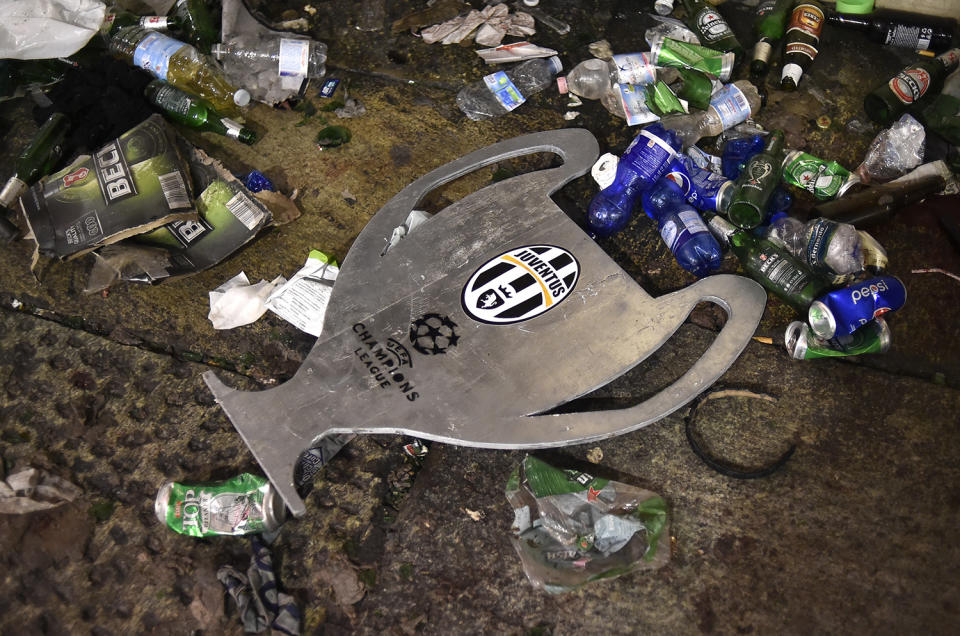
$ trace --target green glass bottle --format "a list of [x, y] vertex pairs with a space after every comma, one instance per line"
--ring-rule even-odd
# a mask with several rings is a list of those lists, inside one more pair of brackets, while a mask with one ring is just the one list
[[761, 224], [771, 196], [780, 180], [781, 168], [784, 158], [784, 133], [779, 130], [773, 130], [768, 137], [763, 151], [750, 159], [735, 182], [733, 198], [727, 212], [727, 218], [736, 226], [743, 229], [751, 229]]
[[831, 288], [829, 282], [818, 277], [783, 247], [767, 239], [759, 237], [749, 231], [739, 229], [720, 216], [705, 211], [702, 215], [711, 230], [722, 242], [727, 244], [738, 259], [745, 272], [769, 291], [805, 316], [812, 302]]
[[960, 48], [955, 48], [933, 59], [928, 59], [908, 66], [887, 82], [866, 96], [864, 100], [864, 109], [870, 118], [881, 125], [888, 126], [919, 101], [925, 104], [930, 100], [923, 97], [935, 95], [942, 89], [945, 78], [960, 66]]
[[209, 54], [212, 45], [220, 40], [220, 32], [205, 0], [177, 0], [167, 15], [175, 18], [178, 22], [178, 27], [184, 38], [204, 54]]
[[685, 21], [688, 27], [695, 32], [700, 40], [701, 45], [719, 51], [729, 51], [735, 53], [735, 64], [739, 62], [743, 55], [743, 49], [728, 23], [716, 8], [706, 3], [702, 0], [681, 0], [686, 13]]
[[253, 131], [217, 113], [213, 108], [187, 93], [161, 80], [154, 80], [146, 87], [144, 94], [151, 103], [161, 109], [169, 118], [178, 123], [198, 130], [212, 132], [236, 139], [250, 146], [257, 140]]
[[753, 57], [750, 64], [750, 72], [753, 77], [760, 78], [764, 77], [768, 70], [771, 54], [775, 45], [784, 35], [793, 0], [766, 0], [758, 5], [754, 27], [754, 32], [757, 39], [753, 51]]
[[6, 183], [0, 193], [0, 204], [4, 213], [0, 218], [0, 239], [11, 241], [19, 235], [19, 229], [5, 217], [7, 212], [26, 190], [31, 185], [52, 171], [63, 156], [63, 142], [71, 124], [63, 113], [53, 113], [42, 126], [31, 142], [14, 162], [15, 173]]

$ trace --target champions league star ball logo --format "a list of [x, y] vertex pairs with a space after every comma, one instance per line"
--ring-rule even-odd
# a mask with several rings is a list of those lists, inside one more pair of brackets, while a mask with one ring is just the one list
[[409, 337], [414, 349], [419, 352], [426, 355], [435, 355], [445, 353], [449, 347], [456, 346], [460, 337], [455, 333], [456, 324], [449, 317], [434, 313], [428, 313], [412, 322], [409, 331]]

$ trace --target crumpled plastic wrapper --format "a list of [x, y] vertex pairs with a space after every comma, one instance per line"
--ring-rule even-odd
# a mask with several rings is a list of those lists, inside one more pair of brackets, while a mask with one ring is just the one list
[[545, 58], [554, 56], [559, 54], [556, 50], [536, 45], [525, 41], [490, 48], [477, 50], [476, 53], [488, 64], [496, 64], [516, 62], [534, 58]]
[[5, 481], [0, 481], [0, 514], [20, 514], [50, 509], [74, 500], [81, 494], [81, 489], [69, 482], [39, 469], [27, 467], [9, 475]]
[[472, 37], [478, 44], [490, 47], [498, 46], [506, 35], [525, 37], [536, 33], [534, 17], [521, 11], [510, 16], [509, 9], [505, 4], [487, 5], [482, 11], [475, 10], [447, 21], [421, 30], [420, 35], [425, 43], [430, 44], [440, 42], [445, 45], [459, 43]]
[[528, 455], [511, 475], [506, 486], [506, 497], [513, 507], [515, 516], [511, 540], [520, 557], [525, 572], [532, 585], [549, 593], [563, 593], [595, 580], [613, 578], [636, 570], [655, 569], [667, 564], [670, 554], [669, 528], [666, 501], [655, 493], [622, 483], [599, 478], [571, 469], [559, 469]]
[[210, 310], [208, 317], [215, 329], [221, 330], [230, 329], [255, 322], [267, 311], [266, 300], [277, 286], [285, 283], [286, 279], [280, 276], [270, 282], [263, 280], [252, 286], [244, 272], [240, 273], [209, 293]]
[[856, 171], [863, 184], [885, 183], [904, 175], [922, 162], [925, 148], [925, 128], [910, 114], [905, 114], [890, 127], [877, 135], [871, 143], [863, 161]]

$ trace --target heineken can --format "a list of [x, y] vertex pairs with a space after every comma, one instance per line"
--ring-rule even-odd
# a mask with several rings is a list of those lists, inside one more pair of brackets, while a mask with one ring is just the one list
[[818, 338], [808, 325], [800, 321], [791, 322], [785, 333], [785, 345], [788, 352], [794, 359], [805, 360], [828, 357], [852, 356], [873, 353], [884, 353], [889, 350], [891, 340], [889, 327], [882, 318], [877, 318], [847, 337], [825, 340]]
[[906, 298], [906, 290], [903, 284], [898, 278], [891, 276], [881, 276], [856, 283], [827, 293], [811, 304], [808, 311], [808, 321], [811, 328], [818, 337], [824, 339], [849, 336], [873, 319], [891, 311], [896, 311], [904, 305]]
[[784, 180], [813, 194], [817, 199], [824, 200], [833, 199], [841, 195], [858, 180], [851, 173], [834, 161], [825, 161], [802, 151], [795, 150], [788, 153], [784, 159], [782, 166], [782, 173]]
[[285, 520], [287, 512], [282, 499], [267, 479], [260, 476], [245, 473], [229, 480], [220, 482], [184, 483], [168, 482], [160, 488], [155, 503], [155, 513], [160, 521], [178, 533], [197, 537], [241, 535], [273, 531], [279, 528]]

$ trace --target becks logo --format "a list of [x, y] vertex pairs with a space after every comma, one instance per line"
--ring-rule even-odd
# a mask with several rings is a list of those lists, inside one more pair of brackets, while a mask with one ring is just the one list
[[528, 320], [540, 315], [551, 309], [568, 297], [576, 284], [580, 273], [579, 264], [571, 253], [560, 247], [545, 245], [532, 245], [512, 249], [501, 254], [484, 264], [470, 278], [462, 291], [462, 306], [467, 315], [480, 322], [491, 324], [511, 324]]

